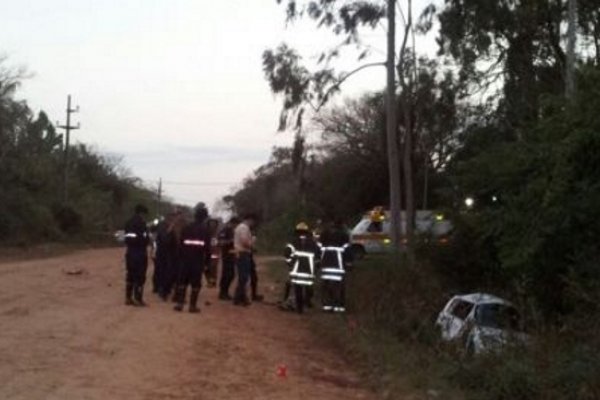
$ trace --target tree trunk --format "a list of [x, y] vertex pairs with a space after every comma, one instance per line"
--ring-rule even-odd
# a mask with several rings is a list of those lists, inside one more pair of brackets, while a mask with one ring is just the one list
[[[404, 103], [405, 125], [406, 128], [405, 133], [404, 154], [403, 163], [404, 169], [405, 191], [406, 223], [406, 246], [407, 258], [409, 266], [413, 266], [415, 258], [415, 247], [414, 232], [415, 214], [413, 176], [413, 159], [412, 161], [413, 146], [412, 141], [413, 131], [411, 111], [411, 101], [410, 97]], [[405, 95], [410, 96], [410, 91]], [[412, 89], [412, 83], [408, 86]]]
[[391, 227], [391, 238], [396, 250], [400, 249], [402, 233], [401, 231], [400, 192], [401, 181], [399, 155], [397, 132], [396, 99], [395, 64], [395, 12], [396, 0], [387, 0], [387, 16], [388, 20], [387, 45], [387, 96], [386, 100], [387, 122], [386, 128], [389, 177], [390, 201]]
[[568, 100], [571, 101], [574, 97], [576, 92], [575, 71], [575, 67], [576, 57], [575, 53], [576, 39], [577, 11], [577, 0], [568, 0], [568, 26], [567, 37], [568, 41], [567, 46], [567, 56], [565, 80], [565, 93]]
[[428, 206], [428, 195], [429, 173], [429, 161], [427, 156], [425, 156], [424, 169], [423, 190], [423, 195], [422, 210], [426, 210]]
[[[408, 0], [407, 5], [408, 9], [403, 41], [399, 54], [398, 73], [400, 81], [402, 85], [402, 107], [404, 119], [404, 152], [403, 161], [405, 197], [405, 216], [406, 250], [408, 266], [413, 267], [415, 260], [415, 236], [414, 232], [415, 220], [414, 188], [413, 177], [413, 134], [414, 129], [412, 103], [413, 84], [415, 84], [413, 77], [413, 72], [411, 67], [406, 67], [406, 61], [407, 41], [412, 28], [412, 0]], [[409, 64], [415, 68], [416, 65], [414, 61]]]

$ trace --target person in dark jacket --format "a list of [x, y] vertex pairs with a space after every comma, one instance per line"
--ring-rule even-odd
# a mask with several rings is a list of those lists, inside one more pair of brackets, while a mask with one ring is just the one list
[[345, 274], [352, 265], [352, 252], [350, 246], [350, 237], [346, 229], [341, 220], [336, 220], [333, 224], [327, 227], [320, 235], [321, 243], [321, 251], [320, 276], [322, 283], [322, 306], [324, 311], [331, 312], [345, 312]]
[[196, 207], [194, 213], [194, 221], [184, 227], [181, 236], [181, 267], [176, 292], [176, 300], [177, 304], [174, 309], [181, 312], [185, 301], [187, 285], [191, 286], [191, 290], [189, 308], [189, 312], [196, 313], [200, 311], [197, 304], [200, 291], [203, 271], [206, 265], [210, 263], [211, 249], [211, 236], [209, 231], [205, 222], [208, 217], [208, 212], [203, 203], [199, 203]]
[[149, 243], [149, 235], [145, 219], [148, 212], [147, 208], [142, 205], [136, 205], [134, 216], [127, 221], [125, 225], [125, 241], [127, 248], [125, 256], [126, 262], [126, 292], [125, 305], [145, 306], [146, 304], [143, 300], [143, 291], [146, 278], [146, 274], [148, 263], [148, 257], [147, 250]]
[[219, 285], [220, 289], [219, 294], [219, 300], [233, 300], [229, 293], [230, 288], [234, 278], [235, 272], [235, 266], [236, 260], [234, 246], [234, 230], [240, 221], [237, 217], [232, 217], [223, 228], [218, 235], [218, 241], [221, 252], [221, 275]]
[[155, 238], [155, 255], [154, 259], [155, 269], [154, 273], [155, 279], [155, 290], [162, 299], [166, 301], [172, 288], [172, 267], [170, 264], [170, 257], [169, 253], [170, 249], [170, 240], [169, 229], [172, 225], [175, 217], [175, 212], [169, 212], [166, 216], [164, 220], [160, 221], [156, 227]]
[[320, 249], [308, 227], [305, 223], [301, 222], [296, 227], [294, 238], [285, 248], [284, 255], [290, 268], [289, 277], [289, 281], [290, 287], [294, 289], [295, 303], [295, 308], [298, 313], [303, 313], [304, 308], [307, 296], [310, 294], [315, 282], [315, 271], [320, 255]]
[[176, 297], [175, 293], [179, 275], [181, 268], [181, 237], [183, 229], [186, 224], [182, 209], [176, 208], [173, 212], [173, 218], [167, 229], [166, 245], [165, 243], [167, 258], [167, 266], [165, 274], [165, 279], [164, 288], [168, 300], [168, 296], [173, 293], [172, 301], [176, 303]]

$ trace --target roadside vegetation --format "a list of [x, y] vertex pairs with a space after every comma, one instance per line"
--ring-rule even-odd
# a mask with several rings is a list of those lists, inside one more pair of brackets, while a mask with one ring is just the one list
[[[438, 58], [431, 60], [412, 47], [407, 53], [411, 83], [397, 88], [398, 114], [397, 138], [403, 159], [401, 177], [412, 176], [411, 185], [402, 184], [402, 209], [410, 198], [417, 208], [438, 210], [453, 222], [454, 232], [448, 244], [436, 247], [416, 239], [414, 261], [401, 256], [370, 256], [356, 265], [349, 281], [349, 311], [346, 317], [316, 314], [308, 317], [317, 330], [361, 366], [368, 381], [384, 398], [549, 399], [600, 399], [600, 246], [600, 113], [600, 9], [597, 2], [580, 0], [576, 25], [575, 91], [566, 91], [566, 42], [561, 30], [569, 24], [567, 3], [547, 0], [524, 2], [473, 2], [448, 0], [426, 9], [414, 30], [409, 26], [403, 34], [435, 34], [439, 48]], [[385, 95], [378, 91], [341, 102], [331, 102], [331, 94], [343, 90], [344, 75], [333, 68], [340, 53], [350, 47], [370, 53], [359, 38], [385, 23], [385, 1], [336, 1], [318, 2], [287, 0], [288, 22], [303, 18], [347, 41], [334, 49], [323, 49], [322, 63], [312, 64], [286, 45], [264, 53], [265, 73], [273, 92], [283, 97], [284, 116], [296, 140], [291, 148], [274, 150], [271, 161], [250, 175], [240, 190], [224, 199], [236, 210], [258, 209], [263, 218], [262, 238], [271, 241], [276, 249], [291, 235], [294, 223], [302, 219], [314, 225], [319, 219], [342, 217], [352, 227], [363, 213], [378, 205], [389, 206]], [[441, 342], [433, 321], [452, 294], [489, 292], [510, 300], [521, 310], [531, 342], [525, 347], [469, 357], [462, 342], [452, 346]], [[310, 113], [315, 101], [320, 105], [317, 113]]]
[[17, 99], [16, 95], [23, 73], [8, 66], [6, 60], [0, 60], [0, 188], [0, 243], [4, 246], [28, 247], [48, 242], [93, 243], [111, 242], [113, 231], [121, 227], [136, 203], [143, 203], [150, 207], [156, 203], [154, 191], [144, 185], [124, 168], [118, 158], [106, 155], [83, 143], [77, 143], [69, 148], [69, 201], [64, 201], [64, 141], [44, 111], [34, 113], [24, 100]]

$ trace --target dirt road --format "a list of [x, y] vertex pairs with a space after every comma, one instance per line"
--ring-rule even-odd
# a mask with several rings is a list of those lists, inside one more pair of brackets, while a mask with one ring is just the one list
[[[80, 252], [56, 258], [0, 264], [0, 399], [103, 399], [262, 399], [372, 399], [373, 395], [361, 388], [357, 377], [341, 358], [324, 346], [299, 316], [282, 312], [266, 304], [255, 304], [247, 309], [216, 301], [216, 289], [203, 289], [201, 296], [202, 314], [174, 313], [171, 303], [164, 303], [152, 295], [146, 295], [150, 305], [147, 309], [123, 306], [123, 278], [122, 249], [105, 249]], [[279, 364], [287, 364], [288, 378], [277, 377], [276, 370]], [[81, 276], [65, 274], [76, 269], [83, 269]], [[261, 287], [270, 286], [263, 273]]]

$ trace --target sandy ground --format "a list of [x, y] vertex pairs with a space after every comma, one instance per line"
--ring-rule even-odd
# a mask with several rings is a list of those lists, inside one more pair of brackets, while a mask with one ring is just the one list
[[[0, 399], [129, 399], [287, 399], [373, 399], [373, 395], [361, 387], [360, 381], [343, 359], [322, 344], [300, 316], [279, 311], [272, 304], [274, 295], [265, 289], [267, 304], [254, 304], [246, 309], [216, 300], [216, 289], [204, 289], [201, 294], [202, 314], [174, 313], [171, 303], [164, 303], [152, 294], [146, 296], [149, 308], [123, 306], [123, 249], [105, 249], [80, 252], [54, 258], [0, 264]], [[285, 379], [277, 375], [277, 366], [286, 364], [288, 375]], [[262, 273], [261, 288], [273, 287]], [[83, 269], [82, 275], [70, 275], [65, 272]]]

